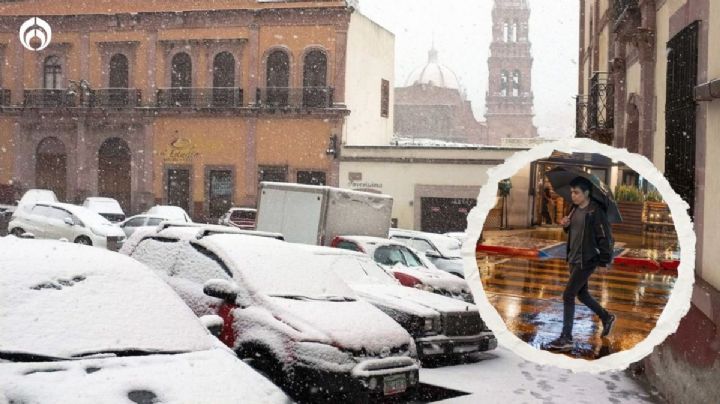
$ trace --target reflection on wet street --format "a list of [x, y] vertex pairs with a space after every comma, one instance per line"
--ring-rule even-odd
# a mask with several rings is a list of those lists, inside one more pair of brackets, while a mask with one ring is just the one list
[[[477, 259], [484, 288], [490, 301], [498, 311], [510, 330], [521, 339], [538, 348], [543, 347], [561, 333], [563, 312], [562, 293], [569, 275], [567, 265], [563, 259], [543, 259], [492, 254], [488, 255], [478, 252]], [[627, 271], [615, 266], [606, 274], [593, 274], [589, 286], [591, 295], [604, 307], [618, 317], [610, 337], [604, 339], [600, 337], [602, 326], [600, 321], [588, 308], [578, 301], [576, 305], [575, 323], [573, 332], [575, 346], [570, 355], [587, 359], [595, 359], [620, 351], [630, 349], [645, 338], [654, 327], [659, 316], [668, 300], [676, 278], [668, 272]]]

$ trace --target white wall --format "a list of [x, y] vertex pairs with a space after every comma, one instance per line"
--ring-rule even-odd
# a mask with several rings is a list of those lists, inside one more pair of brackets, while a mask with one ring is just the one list
[[[352, 15], [348, 33], [346, 77], [346, 91], [345, 95], [346, 103], [351, 112], [347, 119], [343, 136], [343, 143], [350, 145], [389, 145], [393, 134], [394, 74], [394, 54], [395, 38], [393, 34], [356, 11]], [[390, 113], [388, 118], [381, 117], [381, 79], [389, 80], [390, 84]]]

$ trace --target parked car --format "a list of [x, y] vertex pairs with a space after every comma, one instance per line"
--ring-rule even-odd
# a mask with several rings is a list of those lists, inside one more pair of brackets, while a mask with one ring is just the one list
[[294, 394], [307, 394], [315, 390], [321, 394], [351, 393], [357, 396], [386, 396], [414, 390], [418, 382], [418, 365], [413, 338], [390, 317], [363, 300], [359, 300], [350, 288], [332, 272], [317, 264], [314, 256], [295, 245], [271, 238], [237, 234], [211, 234], [204, 237], [191, 227], [170, 227], [159, 231], [139, 233], [132, 237], [122, 252], [156, 269], [199, 316], [217, 314], [226, 320], [220, 338], [240, 356]]
[[117, 200], [112, 198], [100, 197], [87, 197], [83, 203], [83, 206], [101, 215], [113, 223], [118, 223], [124, 221], [126, 217], [125, 214]]
[[462, 244], [466, 242], [468, 238], [468, 237], [467, 233], [463, 232], [450, 232], [443, 234], [446, 236], [451, 237], [456, 239]]
[[218, 220], [218, 225], [231, 226], [246, 230], [255, 230], [256, 225], [257, 210], [252, 208], [232, 208]]
[[[208, 331], [175, 293], [151, 270], [136, 261], [115, 253], [47, 240], [23, 240], [8, 236], [0, 240], [0, 299], [4, 308], [0, 313], [0, 402], [19, 403], [144, 403], [161, 402], [184, 403], [235, 403], [239, 402], [286, 403], [290, 401], [281, 390], [240, 360]], [[207, 324], [213, 324], [212, 318], [205, 318]]]
[[183, 208], [177, 206], [163, 205], [156, 205], [149, 209], [145, 214], [149, 216], [161, 217], [171, 221], [186, 222], [192, 222], [191, 218]]
[[404, 286], [417, 288], [468, 302], [473, 303], [473, 296], [466, 281], [437, 268], [426, 258], [416, 251], [400, 242], [382, 238], [358, 236], [337, 236], [332, 242], [330, 246], [364, 253], [371, 257], [380, 264], [391, 270], [394, 275]]
[[162, 217], [143, 214], [137, 215], [128, 218], [119, 224], [119, 227], [123, 230], [124, 234], [129, 238], [135, 231], [141, 228], [155, 227], [167, 219]]
[[18, 202], [17, 209], [21, 209], [22, 207], [26, 207], [36, 202], [59, 202], [57, 197], [54, 191], [45, 189], [30, 189], [26, 191]]
[[389, 238], [400, 242], [414, 249], [423, 253], [437, 268], [464, 279], [464, 268], [461, 253], [462, 243], [456, 239], [445, 235], [415, 231], [396, 229], [390, 229], [390, 233]]
[[497, 345], [497, 340], [491, 330], [485, 325], [475, 305], [418, 289], [402, 286], [392, 274], [378, 264], [371, 258], [364, 254], [343, 249], [309, 246], [308, 250], [317, 256], [361, 297], [365, 299], [392, 317], [414, 337], [420, 359], [446, 357], [462, 358], [473, 353], [495, 349]]
[[15, 211], [8, 226], [8, 231], [15, 236], [20, 236], [25, 233], [31, 233], [35, 238], [52, 239], [65, 239], [71, 242], [115, 250], [119, 249], [126, 238], [122, 230], [115, 226], [102, 216], [84, 207], [70, 204], [45, 202], [23, 204], [23, 208]]

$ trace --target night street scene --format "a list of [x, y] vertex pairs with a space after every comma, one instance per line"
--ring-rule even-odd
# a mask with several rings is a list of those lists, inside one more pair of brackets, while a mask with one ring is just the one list
[[[95, 0], [0, 0], [0, 404], [23, 403], [589, 403], [707, 404], [720, 397], [720, 217], [712, 200], [720, 195], [720, 59], [720, 2], [709, 0]], [[497, 171], [524, 154], [534, 158], [514, 174]], [[476, 219], [482, 206], [490, 209], [483, 223]], [[643, 172], [636, 161], [658, 170]]]

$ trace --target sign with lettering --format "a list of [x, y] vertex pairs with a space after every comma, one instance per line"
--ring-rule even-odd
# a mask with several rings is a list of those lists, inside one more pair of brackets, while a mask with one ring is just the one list
[[178, 138], [173, 141], [162, 153], [163, 158], [166, 163], [187, 163], [191, 162], [193, 157], [199, 155], [191, 141], [185, 138]]

